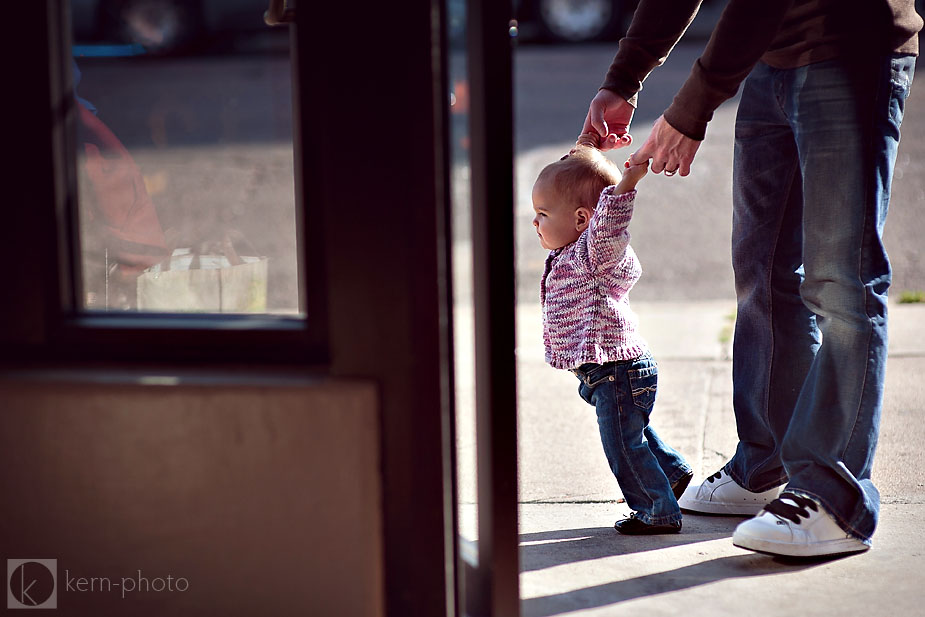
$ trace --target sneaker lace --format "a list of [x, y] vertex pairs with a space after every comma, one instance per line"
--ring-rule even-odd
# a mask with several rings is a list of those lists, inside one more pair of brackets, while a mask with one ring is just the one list
[[710, 476], [706, 479], [711, 483], [715, 482], [716, 480], [720, 479], [723, 473], [723, 469]]
[[801, 518], [808, 518], [810, 514], [807, 508], [818, 512], [818, 507], [814, 501], [808, 498], [788, 492], [784, 492], [776, 499], [765, 506], [764, 510], [782, 519], [787, 519], [797, 524], [801, 524]]

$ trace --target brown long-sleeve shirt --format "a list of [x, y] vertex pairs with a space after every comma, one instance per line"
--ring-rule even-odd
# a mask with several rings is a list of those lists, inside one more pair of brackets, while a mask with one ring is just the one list
[[[689, 77], [664, 115], [667, 121], [680, 132], [694, 139], [704, 139], [707, 124], [720, 104], [735, 95], [741, 83], [759, 60], [777, 68], [793, 68], [842, 56], [857, 56], [891, 52], [918, 55], [918, 32], [923, 28], [923, 20], [914, 10], [914, 0], [729, 0], [703, 54], [696, 62]], [[634, 104], [643, 81], [652, 70], [663, 63], [698, 11], [703, 0], [642, 0], [601, 87], [615, 92]]]

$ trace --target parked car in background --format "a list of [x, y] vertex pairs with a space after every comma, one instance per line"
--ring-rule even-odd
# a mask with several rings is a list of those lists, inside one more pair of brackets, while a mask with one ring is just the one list
[[111, 43], [140, 45], [147, 53], [157, 55], [174, 53], [191, 49], [217, 36], [265, 31], [269, 28], [262, 19], [268, 6], [268, 0], [70, 0], [72, 26], [75, 44]]
[[[74, 39], [75, 44], [129, 44], [140, 46], [146, 54], [161, 55], [189, 51], [221, 36], [254, 33], [268, 30], [262, 18], [268, 6], [268, 0], [70, 0]], [[622, 36], [631, 19], [639, 0], [512, 0], [512, 15], [525, 41], [534, 40], [564, 43], [577, 43], [602, 40], [614, 40]], [[464, 32], [465, 0], [446, 0], [448, 8], [448, 29], [452, 39]], [[400, 4], [396, 4], [395, 11], [401, 11]]]
[[[511, 4], [512, 27], [516, 27], [516, 34], [522, 42], [579, 43], [606, 40], [618, 40], [624, 33], [640, 0], [509, 0]], [[447, 27], [451, 45], [459, 48], [465, 44], [467, 0], [445, 0], [447, 8]]]
[[554, 42], [576, 43], [616, 39], [623, 35], [631, 20], [639, 0], [516, 0], [515, 5], [515, 13], [519, 28], [525, 31], [532, 28], [538, 30], [534, 34], [543, 40]]

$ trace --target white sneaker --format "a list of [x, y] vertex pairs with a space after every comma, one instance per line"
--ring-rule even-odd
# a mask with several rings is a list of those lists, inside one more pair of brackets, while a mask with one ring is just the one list
[[842, 530], [831, 516], [813, 499], [785, 491], [781, 497], [767, 505], [759, 515], [738, 525], [733, 536], [733, 544], [742, 548], [778, 555], [801, 557], [832, 555], [869, 550], [870, 546]]
[[740, 486], [726, 473], [725, 469], [721, 469], [698, 486], [691, 486], [686, 490], [678, 501], [680, 509], [703, 513], [752, 516], [760, 512], [763, 507], [777, 498], [783, 487], [778, 487], [759, 493], [752, 492]]

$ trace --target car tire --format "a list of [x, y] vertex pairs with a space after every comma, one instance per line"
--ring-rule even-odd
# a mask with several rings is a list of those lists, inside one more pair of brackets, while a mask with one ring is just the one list
[[199, 42], [203, 29], [202, 12], [198, 2], [186, 0], [112, 0], [107, 8], [108, 30], [119, 40], [126, 43], [140, 44], [150, 55], [167, 55], [188, 51]]
[[559, 42], [577, 43], [612, 39], [623, 23], [624, 2], [617, 0], [534, 0], [534, 14], [545, 38]]

